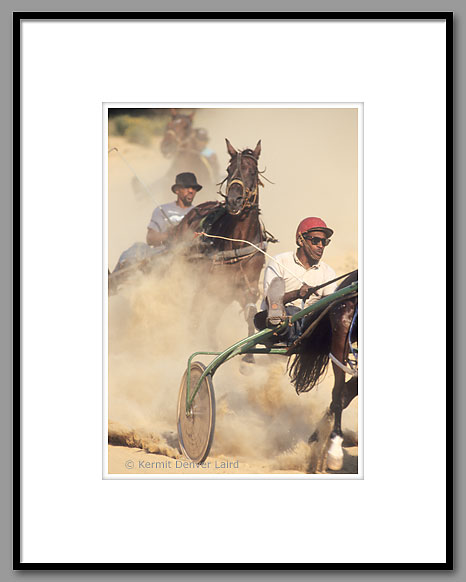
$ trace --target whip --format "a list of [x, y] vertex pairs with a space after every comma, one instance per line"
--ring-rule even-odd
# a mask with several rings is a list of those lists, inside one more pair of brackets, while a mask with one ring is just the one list
[[[138, 175], [134, 169], [131, 165], [120, 152], [117, 147], [112, 147], [108, 152], [109, 155], [113, 151], [117, 152], [119, 156], [131, 171], [139, 182], [144, 188], [151, 199], [157, 204], [159, 203], [155, 200], [153, 195], [147, 186]], [[161, 206], [159, 206], [160, 210], [164, 217], [168, 222], [170, 224], [174, 224], [167, 215]]]
[[125, 158], [120, 152], [117, 147], [112, 147], [108, 152], [109, 155], [113, 150], [117, 152], [119, 156], [128, 167], [134, 175], [144, 188], [150, 197], [152, 198], [152, 195], [149, 189], [146, 185], [138, 175], [132, 166]]

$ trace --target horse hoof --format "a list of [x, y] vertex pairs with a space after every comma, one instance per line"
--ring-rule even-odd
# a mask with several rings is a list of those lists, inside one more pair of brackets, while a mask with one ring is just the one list
[[340, 436], [335, 436], [331, 441], [327, 456], [327, 465], [328, 469], [335, 471], [341, 470], [343, 466], [343, 458], [344, 458], [342, 446], [343, 438]]

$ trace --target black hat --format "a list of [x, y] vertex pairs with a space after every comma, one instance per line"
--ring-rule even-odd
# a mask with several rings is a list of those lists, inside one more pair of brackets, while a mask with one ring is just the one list
[[174, 193], [176, 193], [175, 190], [176, 187], [180, 187], [187, 188], [191, 187], [198, 191], [203, 188], [197, 181], [196, 177], [193, 173], [189, 172], [185, 172], [177, 175], [175, 183], [171, 188]]

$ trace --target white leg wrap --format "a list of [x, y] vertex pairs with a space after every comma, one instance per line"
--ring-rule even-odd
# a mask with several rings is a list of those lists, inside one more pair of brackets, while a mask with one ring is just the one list
[[327, 460], [327, 465], [329, 469], [334, 470], [340, 470], [343, 465], [343, 451], [342, 446], [343, 438], [337, 435], [332, 440], [328, 451]]

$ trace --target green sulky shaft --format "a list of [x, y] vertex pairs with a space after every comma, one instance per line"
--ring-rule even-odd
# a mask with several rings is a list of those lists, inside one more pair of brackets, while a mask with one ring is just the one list
[[[209, 374], [213, 376], [219, 366], [228, 360], [239, 354], [252, 353], [275, 354], [286, 354], [287, 349], [273, 348], [261, 348], [254, 349], [254, 346], [262, 342], [273, 335], [279, 333], [289, 325], [288, 321], [271, 328], [266, 328], [253, 335], [240, 340], [222, 352], [196, 352], [188, 358], [186, 412], [188, 413], [195, 397], [203, 381]], [[350, 285], [339, 290], [334, 293], [323, 298], [293, 315], [289, 321], [293, 323], [314, 312], [324, 308], [336, 300], [341, 299], [353, 294], [358, 291], [358, 281]], [[192, 395], [190, 395], [191, 364], [193, 357], [201, 354], [210, 355], [216, 355], [216, 357], [205, 369], [198, 381]]]

